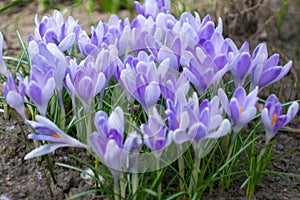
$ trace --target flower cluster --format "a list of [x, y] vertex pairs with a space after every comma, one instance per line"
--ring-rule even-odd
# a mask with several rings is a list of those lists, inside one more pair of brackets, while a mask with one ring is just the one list
[[[222, 19], [218, 20], [217, 26], [208, 15], [201, 19], [198, 13], [183, 12], [178, 19], [170, 13], [170, 0], [145, 0], [143, 4], [135, 3], [138, 14], [130, 23], [129, 19], [122, 20], [113, 14], [107, 22], [100, 21], [96, 27], [92, 27], [90, 36], [82, 29], [76, 20], [70, 17], [66, 20], [58, 10], [52, 15], [45, 15], [40, 22], [36, 16], [36, 27], [33, 34], [28, 37], [28, 50], [30, 58], [30, 66], [29, 76], [23, 77], [18, 73], [15, 80], [13, 72], [8, 73], [0, 51], [0, 72], [7, 77], [7, 82], [2, 86], [7, 103], [17, 110], [36, 132], [28, 137], [34, 140], [43, 140], [45, 144], [29, 153], [25, 158], [43, 155], [53, 151], [58, 147], [75, 146], [89, 149], [91, 147], [103, 162], [112, 169], [121, 171], [129, 152], [143, 147], [154, 152], [158, 159], [169, 145], [190, 142], [194, 148], [195, 155], [199, 156], [200, 147], [206, 139], [216, 139], [227, 134], [232, 130], [237, 133], [256, 116], [259, 91], [284, 77], [289, 71], [292, 65], [291, 60], [284, 66], [278, 66], [279, 54], [274, 54], [269, 57], [266, 44], [259, 44], [252, 53], [247, 42], [239, 48], [230, 38], [224, 38], [222, 34]], [[64, 88], [72, 101], [73, 110], [80, 110], [82, 105], [86, 111], [97, 111], [93, 122], [96, 129], [87, 134], [87, 138], [80, 141], [69, 136], [47, 118], [50, 98], [56, 94], [63, 110], [63, 94]], [[127, 94], [129, 106], [139, 105], [140, 110], [145, 111], [146, 118], [135, 122], [139, 128], [126, 135], [124, 115], [125, 109], [117, 106], [109, 115], [103, 111], [105, 91], [119, 85]], [[290, 121], [298, 112], [298, 104], [294, 102], [286, 115], [282, 115], [281, 105], [275, 96], [270, 95], [262, 112], [262, 120], [265, 126], [268, 140], [272, 138], [277, 130]], [[37, 122], [27, 120], [24, 111], [25, 97], [33, 103], [40, 115], [36, 116]], [[3, 37], [0, 33], [0, 49], [2, 51]], [[72, 53], [74, 48], [78, 48], [79, 56]], [[234, 89], [228, 92], [220, 85]], [[232, 77], [234, 85], [230, 83], [226, 77]], [[158, 109], [155, 105], [159, 105], [164, 109]]]

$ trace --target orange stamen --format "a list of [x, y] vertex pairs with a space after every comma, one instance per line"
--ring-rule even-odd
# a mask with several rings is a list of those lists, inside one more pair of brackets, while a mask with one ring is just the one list
[[177, 120], [177, 121], [179, 125], [181, 120], [179, 116]]
[[277, 114], [274, 114], [272, 118], [271, 125], [272, 127], [274, 125], [277, 119]]
[[243, 110], [243, 109], [240, 105], [239, 110], [241, 114]]
[[153, 137], [155, 141], [159, 139], [160, 138], [156, 135]]
[[61, 136], [55, 133], [54, 133], [50, 135], [53, 137], [56, 138], [61, 138]]

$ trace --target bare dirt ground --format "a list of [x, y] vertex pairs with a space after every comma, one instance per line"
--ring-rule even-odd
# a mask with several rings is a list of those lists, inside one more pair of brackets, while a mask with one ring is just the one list
[[[266, 42], [271, 52], [279, 52], [283, 63], [291, 59], [294, 59], [294, 67], [284, 80], [274, 86], [274, 90], [281, 100], [285, 102], [291, 100], [300, 99], [299, 89], [300, 55], [300, 3], [296, 0], [288, 0], [288, 7], [281, 30], [281, 35], [279, 35], [276, 27], [280, 16], [280, 0], [268, 1], [261, 7], [255, 7], [258, 1], [248, 1], [248, 7], [243, 7], [233, 4], [225, 9], [219, 9], [212, 13], [212, 17], [223, 16], [225, 36], [232, 38], [239, 43], [246, 40], [250, 42], [252, 49], [261, 41]], [[25, 154], [29, 152], [33, 145], [31, 141], [26, 145], [16, 137], [24, 138], [21, 127], [24, 129], [24, 135], [29, 134], [25, 124], [18, 124], [14, 117], [9, 120], [3, 120], [3, 113], [0, 114], [0, 200], [8, 199], [63, 199], [79, 192], [94, 188], [94, 184], [87, 182], [78, 172], [57, 166], [54, 167], [58, 178], [57, 185], [45, 177], [50, 177], [46, 161], [36, 162], [34, 160], [24, 161]], [[15, 56], [20, 55], [20, 46], [17, 39], [16, 31], [18, 29], [25, 42], [28, 34], [33, 32], [35, 14], [39, 13], [37, 1], [20, 4], [0, 14], [0, 29], [5, 37], [4, 55]], [[269, 170], [296, 174], [300, 175], [300, 117], [298, 116], [290, 126], [296, 132], [285, 132], [277, 134], [275, 149], [280, 154], [292, 148], [295, 150], [270, 166]], [[285, 200], [300, 199], [300, 179], [286, 176], [280, 177], [265, 175], [260, 186], [256, 190], [254, 199], [281, 199]], [[240, 181], [235, 181], [229, 190], [221, 190], [217, 189], [211, 194], [205, 193], [202, 199], [246, 199], [245, 190], [240, 188]], [[71, 7], [70, 3], [63, 5], [61, 10], [66, 16], [71, 15], [77, 19], [87, 32], [92, 22], [83, 7]], [[60, 149], [50, 156], [50, 163], [61, 162], [81, 167], [79, 163], [69, 158], [67, 154], [74, 154], [88, 161], [88, 157], [78, 150], [74, 149]], [[92, 14], [94, 23], [101, 19], [106, 20], [108, 15], [94, 11]], [[211, 11], [204, 1], [196, 4], [199, 12], [203, 13]], [[84, 199], [102, 199], [98, 196], [89, 195]], [[0, 8], [7, 4], [9, 0], [0, 1]], [[121, 12], [121, 16], [127, 16], [126, 12]]]

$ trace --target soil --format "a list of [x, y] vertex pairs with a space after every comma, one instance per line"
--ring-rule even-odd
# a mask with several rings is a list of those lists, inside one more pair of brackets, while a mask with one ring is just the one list
[[[264, 1], [262, 6], [257, 6], [259, 1], [247, 1], [247, 5], [241, 6], [234, 0], [231, 6], [221, 7], [213, 11], [207, 7], [207, 1], [202, 1], [196, 6], [201, 13], [211, 13], [214, 18], [222, 16], [224, 23], [224, 30], [225, 36], [230, 37], [239, 44], [247, 40], [253, 49], [260, 42], [265, 41], [271, 52], [277, 52], [281, 54], [282, 63], [286, 63], [289, 59], [294, 59], [294, 67], [285, 79], [274, 86], [274, 91], [283, 102], [300, 99], [299, 87], [300, 57], [300, 3], [296, 0], [289, 0], [287, 6], [287, 13], [282, 17], [283, 23], [279, 35], [277, 25], [281, 15], [279, 11], [282, 7], [280, 0]], [[51, 179], [46, 161], [24, 160], [24, 156], [33, 148], [33, 142], [27, 140], [23, 141], [24, 136], [29, 133], [28, 128], [12, 114], [10, 120], [4, 120], [3, 113], [0, 111], [0, 200], [12, 199], [63, 199], [83, 191], [96, 188], [96, 187], [79, 172], [54, 165], [57, 181], [56, 185]], [[42, 15], [39, 11], [37, 0], [21, 3], [0, 14], [0, 29], [5, 37], [4, 55], [19, 56], [21, 51], [17, 38], [16, 29], [26, 42], [28, 34], [33, 33], [35, 13], [40, 13], [40, 19]], [[293, 152], [283, 157], [267, 169], [271, 171], [300, 175], [300, 115], [289, 125], [290, 132], [277, 133], [275, 149], [277, 155], [293, 148]], [[264, 175], [261, 184], [256, 190], [253, 199], [281, 199], [285, 200], [300, 199], [300, 178], [285, 176]], [[93, 10], [92, 16], [93, 22], [83, 7], [72, 7], [69, 3], [61, 5], [61, 10], [66, 16], [71, 15], [78, 19], [83, 28], [88, 31], [91, 24], [95, 23], [100, 19], [106, 20], [108, 15]], [[247, 199], [244, 189], [240, 189], [241, 182], [238, 180], [233, 182], [229, 190], [221, 190], [217, 188], [212, 193], [206, 192], [202, 199]], [[66, 148], [57, 150], [54, 154], [49, 155], [50, 163], [60, 162], [84, 168], [81, 164], [68, 157], [69, 153], [75, 155], [89, 162], [89, 157], [79, 149]], [[106, 199], [95, 194], [89, 194], [82, 199]], [[5, 0], [0, 2], [0, 9], [12, 1]], [[128, 12], [120, 12], [121, 17], [128, 16]], [[261, 97], [265, 98], [268, 93], [264, 91]]]

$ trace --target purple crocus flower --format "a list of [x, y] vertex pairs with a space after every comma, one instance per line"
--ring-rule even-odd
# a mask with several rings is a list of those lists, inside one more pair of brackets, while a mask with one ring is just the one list
[[[220, 106], [219, 98], [217, 96], [213, 97], [211, 101], [203, 100], [199, 106], [198, 96], [195, 92], [191, 98], [190, 98], [183, 111], [179, 121], [180, 125], [177, 130], [176, 128], [173, 133], [173, 139], [176, 143], [180, 144], [187, 141], [192, 141], [194, 148], [195, 152], [199, 152], [202, 140], [210, 138], [218, 138], [223, 136], [227, 134], [230, 129], [230, 123], [227, 119], [223, 119], [222, 114], [223, 110]], [[181, 120], [185, 122], [181, 125]], [[183, 130], [182, 127], [186, 127]]]
[[158, 14], [162, 12], [165, 13], [169, 13], [170, 9], [170, 0], [143, 0], [143, 4], [142, 5], [137, 1], [134, 2], [136, 9], [137, 13], [146, 17], [148, 17], [150, 16], [154, 18], [155, 19]]
[[127, 157], [132, 149], [137, 149], [141, 146], [142, 142], [140, 136], [134, 132], [129, 134], [123, 146], [124, 134], [124, 116], [123, 111], [120, 107], [116, 107], [112, 112], [109, 117], [105, 112], [101, 111], [97, 112], [95, 118], [95, 125], [98, 131], [93, 133], [89, 138], [89, 142], [98, 156], [112, 171], [112, 173], [115, 171], [121, 171]]
[[55, 88], [55, 81], [53, 77], [53, 70], [45, 71], [35, 65], [34, 64], [31, 68], [31, 75], [30, 80], [29, 82], [28, 77], [25, 77], [24, 82], [24, 83], [26, 87], [26, 93], [31, 99], [32, 100], [42, 116], [46, 116], [46, 114], [48, 103], [53, 92]]
[[167, 134], [167, 127], [164, 122], [160, 115], [159, 115], [157, 110], [154, 106], [150, 111], [149, 113], [148, 122], [147, 124], [142, 124], [141, 126], [141, 130], [143, 134], [144, 142], [144, 143], [147, 147], [153, 151], [154, 155], [158, 158], [160, 157], [164, 149], [171, 144], [172, 140], [171, 134]]
[[66, 77], [66, 82], [65, 82], [67, 90], [70, 94], [73, 97], [77, 96], [80, 100], [84, 107], [88, 109], [91, 104], [92, 101], [96, 95], [100, 93], [105, 86], [106, 81], [106, 77], [103, 72], [98, 72], [94, 67], [94, 61], [93, 63], [94, 58], [90, 57], [90, 59], [87, 59], [83, 61], [78, 65], [74, 60], [70, 60], [69, 62], [69, 66], [68, 73]]
[[2, 57], [3, 40], [3, 36], [1, 32], [0, 33], [0, 73], [5, 74], [3, 75], [8, 76], [8, 74], [7, 69]]
[[73, 20], [75, 19], [70, 16], [67, 21], [64, 19], [62, 15], [59, 11], [55, 10], [52, 16], [48, 14], [47, 14], [43, 17], [41, 23], [38, 19], [38, 17], [36, 14], [35, 21], [36, 27], [34, 33], [34, 35], [30, 35], [29, 37], [29, 41], [35, 40], [37, 41], [41, 41], [46, 44], [51, 43], [58, 45], [58, 48], [63, 52], [67, 50], [74, 44], [75, 40], [78, 35], [80, 30], [81, 30], [80, 26], [77, 21]]
[[[146, 44], [151, 53], [155, 56], [159, 63], [160, 62], [161, 62], [167, 58], [170, 59], [170, 67], [178, 72], [180, 64], [181, 46], [181, 42], [179, 36], [176, 36], [174, 32], [171, 30], [167, 30], [165, 34], [165, 38], [163, 42], [162, 42], [158, 40], [156, 35], [154, 36], [148, 34], [145, 39], [146, 40]], [[164, 32], [164, 30], [161, 31]]]
[[219, 83], [220, 80], [224, 74], [228, 71], [228, 67], [223, 67], [222, 69], [218, 69], [218, 68], [211, 56], [210, 56], [201, 49], [203, 48], [198, 47], [193, 51], [183, 51], [182, 57], [183, 67], [184, 65], [183, 72], [184, 76], [193, 84], [198, 92], [199, 96], [205, 93], [209, 86]]
[[85, 58], [89, 55], [96, 57], [99, 52], [104, 44], [107, 46], [111, 45], [115, 45], [118, 50], [119, 56], [123, 56], [127, 50], [127, 46], [129, 43], [131, 31], [130, 26], [129, 20], [127, 18], [123, 21], [116, 15], [111, 15], [107, 23], [100, 21], [96, 27], [91, 26], [91, 37], [84, 31], [80, 31], [78, 39], [78, 48]]
[[131, 53], [132, 55], [136, 55], [140, 52], [142, 51], [146, 51], [148, 48], [146, 41], [147, 35], [149, 35], [154, 36], [156, 31], [156, 22], [154, 21], [152, 17], [145, 18], [143, 15], [139, 15], [135, 18], [134, 18], [131, 24], [131, 32], [129, 44], [130, 45]]
[[258, 87], [257, 87], [251, 92], [250, 92], [247, 97], [245, 89], [242, 87], [238, 87], [229, 101], [227, 96], [223, 89], [220, 88], [218, 91], [218, 95], [220, 99], [220, 101], [227, 115], [231, 121], [231, 123], [233, 127], [233, 132], [236, 133], [239, 131], [249, 122], [255, 117], [257, 111], [256, 106], [258, 99], [257, 95], [258, 91]]
[[17, 73], [16, 77], [17, 75], [18, 85], [16, 82], [12, 73], [10, 73], [8, 77], [8, 78], [7, 82], [3, 83], [3, 93], [8, 104], [16, 110], [23, 118], [24, 119], [26, 119], [26, 116], [24, 110], [25, 109], [24, 104], [24, 98], [26, 87], [25, 89], [25, 84], [23, 83], [23, 79], [21, 75], [22, 74]]
[[251, 58], [249, 50], [249, 45], [246, 41], [241, 47], [239, 51], [236, 46], [232, 40], [230, 39], [226, 39], [227, 43], [228, 43], [230, 48], [229, 56], [229, 67], [236, 87], [243, 86], [246, 78], [250, 72], [251, 70]]
[[160, 81], [160, 88], [162, 95], [165, 100], [169, 99], [173, 101], [175, 101], [175, 98], [177, 91], [181, 90], [185, 95], [187, 94], [190, 88], [189, 82], [188, 81], [183, 74], [180, 74], [178, 78], [176, 77], [175, 73], [172, 73], [173, 71], [169, 72], [168, 72], [165, 77], [162, 77]]
[[38, 140], [49, 142], [51, 142], [49, 144], [45, 144], [35, 149], [26, 155], [24, 159], [28, 159], [44, 155], [53, 152], [58, 148], [63, 147], [79, 147], [89, 149], [89, 146], [86, 145], [68, 135], [58, 128], [53, 122], [46, 118], [42, 116], [36, 114], [36, 118], [37, 122], [33, 121], [27, 121], [32, 127], [35, 131], [35, 133], [27, 135], [29, 139]]
[[131, 63], [134, 65], [130, 65], [130, 63], [126, 63], [126, 68], [121, 71], [120, 80], [121, 85], [126, 89], [128, 93], [132, 96], [147, 110], [151, 107], [156, 104], [159, 98], [160, 94], [160, 90], [159, 81], [160, 77], [164, 77], [169, 67], [169, 60], [167, 59], [160, 64], [158, 68], [157, 68], [153, 60], [148, 63], [142, 61]]
[[269, 85], [275, 82], [276, 82], [285, 76], [289, 71], [292, 66], [292, 61], [289, 61], [286, 65], [282, 66], [278, 66], [279, 58], [279, 54], [274, 54], [270, 57], [268, 59], [268, 51], [266, 45], [263, 43], [257, 46], [254, 51], [252, 57], [251, 67], [252, 71], [251, 74], [251, 78], [250, 89], [252, 90], [257, 86], [258, 86], [260, 90]]
[[266, 143], [268, 143], [275, 135], [278, 130], [282, 127], [289, 123], [296, 115], [299, 109], [299, 105], [297, 102], [293, 102], [291, 106], [289, 108], [286, 115], [282, 115], [282, 105], [274, 94], [272, 94], [266, 100], [264, 109], [262, 111], [261, 115], [262, 121], [264, 125], [266, 133]]
[[[47, 44], [47, 45], [39, 41], [38, 42], [33, 40], [29, 42], [28, 49], [29, 54], [31, 59], [31, 64], [34, 65], [39, 68], [39, 69], [45, 73], [47, 73], [50, 71], [54, 72], [53, 73], [53, 77], [55, 81], [55, 86], [59, 96], [61, 96], [63, 85], [63, 79], [64, 81], [67, 65], [66, 59], [65, 57], [55, 44], [51, 43]], [[30, 74], [31, 74], [35, 73], [31, 71]], [[39, 82], [38, 78], [36, 81]]]

